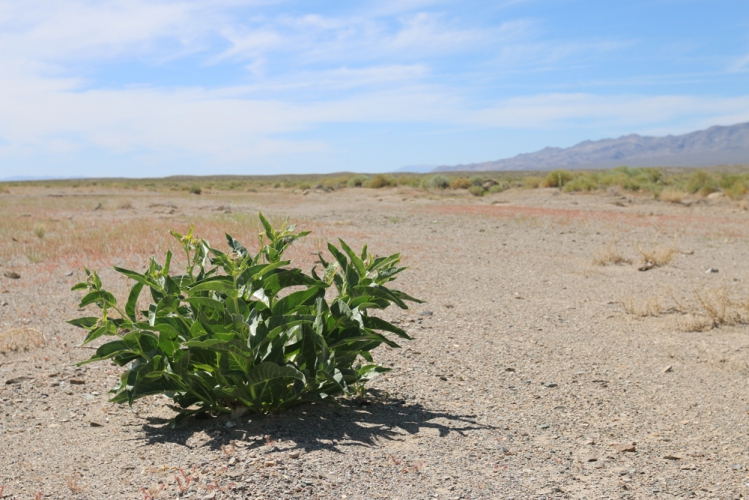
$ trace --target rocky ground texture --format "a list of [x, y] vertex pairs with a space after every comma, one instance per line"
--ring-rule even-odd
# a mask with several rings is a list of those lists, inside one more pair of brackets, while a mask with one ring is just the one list
[[[379, 348], [374, 357], [394, 371], [373, 381], [367, 399], [342, 400], [340, 406], [303, 405], [279, 415], [191, 420], [172, 431], [164, 426], [173, 413], [164, 397], [146, 398], [129, 407], [109, 404], [107, 392], [117, 381], [119, 368], [103, 363], [74, 367], [93, 352], [79, 346], [83, 335], [64, 321], [81, 315], [71, 288], [82, 273], [61, 258], [51, 262], [17, 258], [4, 262], [0, 279], [0, 335], [21, 331], [38, 332], [47, 342], [0, 354], [0, 498], [213, 498], [468, 499], [501, 498], [744, 498], [749, 492], [749, 331], [743, 321], [742, 302], [749, 298], [749, 213], [723, 197], [674, 205], [622, 194], [570, 195], [551, 190], [511, 191], [485, 197], [427, 195], [404, 189], [348, 189], [334, 192], [221, 194], [89, 193], [92, 206], [98, 195], [130, 199], [128, 211], [98, 210], [66, 202], [64, 213], [100, 226], [126, 216], [135, 222], [155, 218], [176, 230], [208, 211], [251, 216], [259, 209], [273, 215], [286, 215], [318, 230], [318, 238], [342, 236], [355, 246], [367, 242], [375, 253], [401, 252], [409, 269], [398, 283], [402, 289], [428, 302], [405, 311], [388, 309], [384, 314], [415, 337], [401, 349]], [[49, 196], [42, 188], [3, 194], [2, 217], [18, 217], [19, 201]], [[670, 263], [639, 272], [641, 249], [672, 248]], [[705, 313], [698, 300], [717, 295], [730, 298], [724, 324]], [[631, 263], [596, 265], [596, 256], [615, 246]], [[101, 278], [122, 294], [126, 283], [105, 269]], [[143, 266], [146, 255], [126, 256], [131, 266]], [[54, 194], [64, 200], [77, 196], [72, 190]], [[37, 217], [30, 202], [29, 218]]]

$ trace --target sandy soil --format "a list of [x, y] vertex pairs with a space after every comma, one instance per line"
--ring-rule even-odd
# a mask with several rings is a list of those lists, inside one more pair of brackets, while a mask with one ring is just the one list
[[[431, 196], [413, 191], [350, 189], [329, 193], [205, 193], [200, 196], [143, 192], [78, 192], [51, 189], [15, 190], [0, 197], [0, 224], [19, 232], [15, 242], [7, 242], [0, 277], [0, 336], [17, 329], [44, 334], [46, 345], [0, 354], [0, 496], [4, 498], [399, 498], [741, 498], [749, 493], [749, 389], [749, 332], [743, 321], [749, 296], [749, 213], [723, 197], [675, 205], [621, 194], [569, 195], [550, 190], [512, 191], [485, 197]], [[373, 397], [366, 405], [344, 400], [339, 408], [307, 404], [280, 415], [189, 421], [171, 432], [163, 424], [173, 415], [164, 397], [145, 398], [130, 408], [107, 403], [107, 392], [117, 380], [118, 368], [104, 363], [74, 367], [93, 352], [78, 346], [83, 335], [64, 321], [81, 315], [71, 286], [81, 277], [80, 260], [60, 254], [47, 260], [22, 255], [35, 223], [46, 220], [73, 220], [87, 228], [158, 223], [159, 227], [181, 229], [198, 217], [219, 225], [251, 216], [259, 209], [274, 216], [289, 216], [316, 231], [295, 255], [304, 267], [312, 264], [312, 252], [337, 235], [358, 246], [366, 241], [377, 254], [400, 251], [410, 268], [399, 282], [402, 289], [429, 302], [407, 311], [389, 310], [385, 313], [416, 338], [398, 350], [382, 348], [374, 356], [394, 371], [372, 382]], [[95, 258], [94, 268], [111, 263], [144, 266], [147, 254], [123, 248]], [[670, 264], [639, 272], [639, 251], [674, 249]], [[628, 264], [603, 266], [592, 263], [615, 243]], [[114, 291], [124, 293], [126, 282], [105, 269], [101, 275]], [[727, 307], [720, 316], [708, 318], [697, 299]], [[21, 279], [1, 277], [13, 270]]]

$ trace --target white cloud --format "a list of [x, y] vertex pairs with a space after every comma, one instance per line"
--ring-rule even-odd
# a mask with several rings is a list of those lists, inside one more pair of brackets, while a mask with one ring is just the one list
[[749, 70], [749, 54], [747, 54], [741, 57], [734, 61], [731, 65], [729, 69], [732, 72], [741, 72]]

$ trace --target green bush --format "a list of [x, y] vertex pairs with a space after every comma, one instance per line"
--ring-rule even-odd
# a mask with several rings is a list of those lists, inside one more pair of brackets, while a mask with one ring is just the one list
[[394, 182], [388, 177], [382, 174], [376, 174], [370, 181], [366, 183], [366, 187], [373, 188], [377, 189], [394, 185]]
[[348, 188], [349, 187], [361, 187], [364, 183], [368, 181], [368, 177], [364, 175], [356, 175], [352, 177], [347, 181]]
[[193, 185], [189, 187], [189, 193], [199, 195], [203, 192], [202, 191], [201, 187], [196, 185]]
[[480, 186], [471, 185], [468, 189], [469, 193], [475, 196], [482, 196], [485, 194], [485, 190]]
[[507, 186], [500, 184], [495, 184], [488, 189], [488, 193], [492, 194], [497, 193], [499, 193], [507, 189]]
[[696, 171], [691, 174], [687, 180], [686, 185], [686, 191], [692, 194], [699, 193], [704, 195], [709, 194], [717, 189], [717, 182], [715, 178], [705, 171]]
[[484, 180], [484, 178], [480, 176], [471, 176], [470, 179], [471, 183], [476, 186], [480, 186], [483, 184]]
[[568, 182], [573, 179], [573, 174], [566, 170], [555, 170], [548, 173], [544, 179], [543, 184], [542, 182], [543, 187], [556, 187], [561, 188]]
[[304, 181], [305, 182], [300, 182], [298, 186], [300, 190], [301, 189], [304, 190], [311, 189], [312, 185], [308, 182]]
[[590, 191], [597, 190], [599, 186], [594, 177], [589, 175], [580, 175], [567, 183], [564, 187], [565, 192], [577, 192], [584, 191], [588, 192]]
[[535, 189], [540, 187], [543, 181], [543, 179], [539, 177], [534, 176], [530, 176], [523, 179], [523, 186], [527, 189]]
[[[186, 257], [184, 274], [172, 275], [173, 257], [169, 251], [162, 266], [153, 259], [144, 274], [121, 268], [114, 269], [135, 282], [123, 307], [104, 287], [97, 273], [86, 270], [87, 280], [74, 286], [72, 290], [87, 290], [79, 305], [82, 309], [94, 303], [102, 311], [98, 317], [82, 317], [69, 322], [88, 331], [84, 344], [106, 335], [115, 339], [101, 345], [90, 359], [79, 364], [110, 359], [118, 366], [127, 366], [110, 402], [129, 403], [146, 395], [163, 394], [174, 400], [178, 413], [171, 425], [191, 415], [228, 413], [242, 406], [257, 414], [277, 411], [305, 401], [327, 401], [334, 396], [359, 390], [368, 379], [387, 370], [374, 362], [370, 351], [382, 344], [399, 347], [386, 333], [409, 339], [403, 330], [369, 312], [395, 304], [406, 310], [406, 301], [421, 302], [386, 285], [402, 271], [399, 254], [375, 258], [364, 248], [356, 254], [340, 239], [341, 250], [329, 243], [334, 262], [326, 262], [320, 254], [322, 277], [313, 269], [308, 276], [282, 258], [289, 245], [309, 232], [294, 233], [294, 226], [273, 229], [261, 213], [260, 251], [254, 257], [244, 246], [227, 234], [228, 254], [211, 247], [207, 241], [193, 237], [191, 228], [187, 235], [172, 233], [181, 243]], [[152, 301], [146, 310], [135, 310], [143, 288], [149, 289]], [[336, 289], [331, 302], [325, 299], [331, 284]]]
[[427, 178], [424, 180], [422, 186], [426, 189], [447, 189], [450, 185], [450, 179], [449, 179], [443, 175], [438, 174]]

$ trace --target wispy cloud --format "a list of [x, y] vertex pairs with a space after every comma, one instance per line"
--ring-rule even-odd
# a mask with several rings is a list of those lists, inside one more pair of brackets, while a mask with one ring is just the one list
[[[137, 153], [142, 161], [168, 160], [187, 155], [215, 165], [239, 164], [264, 158], [283, 167], [284, 158], [302, 154], [334, 155], [341, 149], [336, 137], [319, 131], [341, 124], [490, 129], [548, 130], [578, 123], [605, 128], [657, 128], [666, 123], [694, 124], [749, 120], [749, 97], [633, 92], [631, 73], [604, 79], [595, 74], [568, 76], [645, 45], [636, 36], [554, 36], [548, 22], [520, 12], [525, 2], [511, 2], [513, 9], [493, 9], [492, 19], [471, 18], [461, 3], [444, 0], [410, 0], [356, 3], [334, 11], [310, 11], [300, 2], [219, 0], [133, 0], [56, 2], [51, 0], [31, 0], [0, 4], [0, 160], [26, 158], [30, 165], [38, 155], [66, 155], [80, 160], [91, 150], [112, 157]], [[605, 94], [580, 93], [581, 83], [609, 80]], [[741, 74], [749, 67], [749, 56], [737, 57], [729, 70]], [[175, 67], [182, 79], [150, 77], [167, 67]], [[643, 79], [670, 81], [668, 75], [642, 75]], [[555, 75], [542, 81], [532, 76], [545, 72]], [[131, 78], [131, 67], [143, 73]]]

